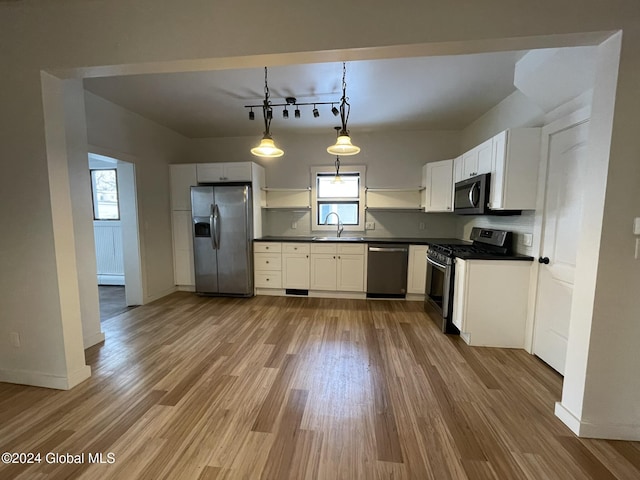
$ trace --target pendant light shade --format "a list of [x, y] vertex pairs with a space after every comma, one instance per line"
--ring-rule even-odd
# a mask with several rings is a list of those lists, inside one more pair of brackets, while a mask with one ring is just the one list
[[346, 92], [346, 63], [343, 61], [343, 70], [342, 85], [343, 93], [340, 104], [339, 112], [341, 120], [341, 126], [337, 136], [337, 140], [335, 144], [327, 148], [327, 152], [333, 155], [340, 155], [345, 156], [354, 155], [360, 152], [360, 148], [352, 144], [352, 143], [347, 126], [348, 119], [350, 112], [350, 106]]
[[275, 144], [272, 138], [266, 136], [262, 138], [262, 139], [258, 147], [251, 148], [251, 153], [256, 156], [270, 158], [274, 158], [281, 157], [284, 153], [284, 151], [278, 148]]
[[335, 144], [327, 148], [327, 152], [333, 155], [340, 155], [345, 156], [354, 155], [360, 152], [360, 147], [356, 146], [351, 143], [351, 139], [349, 135], [339, 135]]
[[272, 114], [271, 103], [269, 99], [269, 91], [267, 79], [267, 67], [265, 67], [265, 98], [262, 106], [265, 129], [262, 139], [258, 147], [251, 148], [251, 153], [256, 156], [267, 158], [274, 158], [281, 157], [284, 153], [282, 149], [277, 148], [270, 134], [270, 124], [273, 116]]

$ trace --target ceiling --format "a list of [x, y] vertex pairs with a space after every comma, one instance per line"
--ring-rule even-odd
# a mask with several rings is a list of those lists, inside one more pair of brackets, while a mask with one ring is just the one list
[[[524, 52], [501, 52], [469, 55], [403, 58], [347, 62], [347, 95], [351, 104], [349, 128], [352, 132], [389, 129], [406, 130], [424, 129], [453, 130], [462, 129], [514, 91], [513, 81], [514, 65]], [[192, 138], [260, 135], [264, 129], [261, 109], [257, 108], [255, 121], [249, 120], [247, 105], [261, 104], [264, 97], [264, 68], [121, 76], [85, 79], [84, 84], [87, 90], [186, 136]], [[285, 103], [284, 97], [296, 97], [298, 102], [339, 102], [341, 95], [342, 63], [322, 63], [269, 67], [268, 82], [272, 103]], [[295, 119], [292, 110], [288, 119], [282, 118], [282, 108], [274, 108], [271, 132], [325, 132], [340, 124], [339, 119], [331, 114], [329, 105], [318, 106], [320, 117], [314, 118], [311, 111], [314, 106], [301, 106], [301, 118]]]

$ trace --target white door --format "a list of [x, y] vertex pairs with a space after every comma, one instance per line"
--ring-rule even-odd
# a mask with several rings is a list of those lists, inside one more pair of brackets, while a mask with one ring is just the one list
[[335, 291], [337, 284], [337, 262], [336, 255], [332, 254], [311, 254], [310, 259], [310, 289], [315, 290], [326, 290]]
[[581, 226], [583, 187], [583, 176], [587, 167], [585, 163], [588, 134], [588, 120], [549, 134], [548, 161], [541, 252], [540, 260], [549, 263], [541, 263], [538, 278], [533, 352], [560, 373], [564, 374], [576, 261], [576, 253]]
[[364, 255], [339, 254], [338, 258], [337, 271], [337, 291], [347, 291], [364, 292]]

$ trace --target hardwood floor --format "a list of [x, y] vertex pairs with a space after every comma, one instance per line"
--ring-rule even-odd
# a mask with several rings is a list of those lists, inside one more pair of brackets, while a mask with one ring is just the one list
[[[1, 479], [329, 479], [640, 479], [640, 443], [577, 439], [553, 414], [554, 402], [560, 398], [561, 378], [537, 359], [520, 350], [470, 348], [457, 337], [442, 335], [416, 302], [257, 297], [251, 299], [205, 298], [185, 293], [177, 293], [103, 322], [107, 342], [86, 352], [94, 374], [88, 381], [68, 392], [0, 383], [0, 452], [41, 452], [42, 464], [0, 466]], [[84, 454], [83, 463], [46, 463], [46, 452]], [[115, 463], [88, 463], [88, 454], [104, 453], [103, 462], [111, 451], [115, 456]]]

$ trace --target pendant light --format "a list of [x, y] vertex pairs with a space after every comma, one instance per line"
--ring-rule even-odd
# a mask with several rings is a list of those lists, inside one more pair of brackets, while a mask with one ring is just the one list
[[276, 146], [270, 134], [270, 124], [273, 116], [269, 96], [269, 91], [267, 79], [267, 67], [265, 67], [265, 98], [262, 106], [265, 129], [262, 139], [259, 146], [251, 149], [251, 153], [256, 156], [267, 158], [274, 158], [282, 156], [285, 152]]
[[327, 148], [327, 152], [333, 155], [344, 155], [342, 156], [354, 155], [360, 152], [360, 148], [352, 144], [347, 127], [347, 124], [350, 111], [350, 105], [348, 102], [348, 98], [346, 95], [346, 63], [343, 61], [343, 73], [342, 84], [343, 94], [341, 99], [339, 111], [341, 119], [341, 129], [335, 144]]

